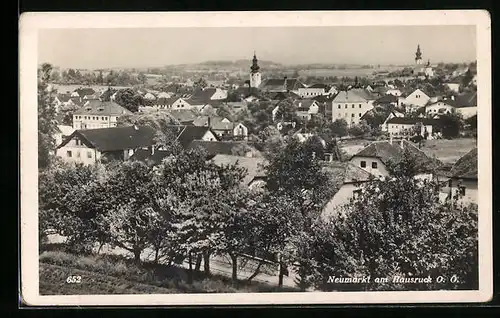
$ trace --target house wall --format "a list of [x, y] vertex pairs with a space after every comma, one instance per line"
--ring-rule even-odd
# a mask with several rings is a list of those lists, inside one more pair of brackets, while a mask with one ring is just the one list
[[240, 123], [234, 127], [233, 131], [233, 135], [236, 136], [241, 136], [246, 138], [248, 135], [248, 128], [242, 124]]
[[401, 96], [402, 92], [398, 89], [389, 89], [386, 93], [386, 95], [392, 95], [397, 97]]
[[261, 84], [261, 76], [260, 72], [255, 72], [257, 73], [251, 73], [250, 76], [250, 87], [254, 88], [258, 88]]
[[[71, 162], [87, 164], [93, 164], [100, 160], [102, 154], [97, 150], [93, 148], [89, 148], [83, 144], [77, 143], [77, 139], [73, 138], [72, 140], [67, 143], [64, 147], [57, 149], [56, 154], [58, 156], [63, 160], [67, 162]], [[70, 157], [68, 152], [72, 155]]]
[[[376, 176], [387, 176], [390, 174], [389, 173], [386, 167], [380, 159], [372, 157], [362, 157], [354, 156], [356, 157], [351, 158], [350, 162], [354, 165]], [[365, 167], [362, 167], [361, 163], [364, 161], [366, 163]], [[376, 168], [372, 168], [372, 163], [376, 163]]]
[[466, 119], [471, 117], [475, 115], [477, 115], [477, 107], [462, 107], [460, 108], [456, 108], [456, 111], [461, 114], [462, 114], [463, 118]]
[[[461, 198], [460, 202], [467, 203], [473, 203], [478, 204], [478, 187], [477, 180], [463, 180], [460, 182], [462, 186], [465, 186], [465, 196]], [[459, 180], [457, 179], [451, 179], [451, 188], [447, 185], [441, 189], [441, 192], [449, 195], [451, 190], [452, 195], [455, 195], [458, 190]]]
[[348, 125], [352, 125], [359, 124], [361, 117], [369, 110], [373, 109], [373, 101], [357, 102], [341, 103], [333, 101], [332, 104], [332, 121], [339, 119], [345, 119]]
[[172, 105], [168, 108], [175, 109], [191, 109], [192, 107], [190, 104], [183, 99], [181, 98], [178, 99], [172, 103]]
[[337, 213], [341, 212], [341, 207], [346, 204], [350, 203], [350, 200], [354, 198], [354, 191], [363, 188], [366, 184], [366, 182], [357, 184], [351, 183], [346, 183], [342, 184], [340, 188], [333, 197], [327, 204], [324, 208], [320, 216], [325, 220], [329, 217]]
[[93, 114], [87, 115], [73, 115], [73, 127], [75, 130], [82, 129], [92, 129], [103, 128], [116, 127], [117, 123], [118, 116], [112, 116], [100, 114], [99, 115]]
[[[391, 135], [395, 137], [402, 136], [407, 136], [405, 135], [404, 135], [405, 129], [411, 132], [413, 130], [414, 124], [398, 124], [386, 123], [385, 126], [385, 131], [386, 131]], [[433, 134], [432, 133], [432, 125], [423, 125], [422, 127], [421, 134], [423, 135], [426, 129], [429, 135]], [[412, 135], [414, 135], [410, 133], [410, 137]]]
[[321, 95], [325, 95], [325, 89], [323, 88], [299, 88], [298, 91], [298, 95], [303, 98], [310, 98]]
[[424, 106], [427, 104], [430, 99], [430, 97], [428, 96], [420, 90], [413, 91], [410, 95], [405, 98], [404, 103], [405, 105], [409, 105]]

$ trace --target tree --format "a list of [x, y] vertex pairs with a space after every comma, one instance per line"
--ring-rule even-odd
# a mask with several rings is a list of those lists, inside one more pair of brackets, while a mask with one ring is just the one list
[[48, 63], [44, 63], [39, 75], [38, 86], [38, 163], [40, 170], [48, 166], [50, 162], [56, 147], [54, 135], [57, 130], [57, 126], [55, 120], [54, 121], [56, 112], [53, 102], [54, 98], [52, 91], [49, 91], [47, 83], [53, 67]]
[[275, 117], [278, 119], [282, 119], [286, 121], [291, 121], [295, 119], [296, 118], [296, 114], [297, 108], [292, 99], [288, 98], [279, 103], [278, 106], [279, 107]]
[[468, 68], [462, 79], [462, 83], [461, 83], [463, 87], [467, 87], [471, 82], [473, 78], [473, 75], [470, 68]]
[[[352, 287], [363, 290], [411, 290], [448, 289], [476, 289], [478, 284], [477, 221], [477, 205], [463, 206], [454, 202], [440, 203], [439, 198], [440, 185], [435, 181], [424, 181], [401, 175], [390, 179], [368, 183], [362, 189], [359, 195], [325, 222], [318, 222], [315, 228], [311, 254], [314, 259], [312, 267], [312, 282], [319, 289], [326, 290], [347, 289], [346, 285], [341, 286], [327, 282], [328, 276], [347, 277], [371, 277], [370, 282]], [[398, 276], [403, 278], [420, 277], [430, 277], [434, 280], [429, 283], [403, 283], [392, 279]], [[438, 284], [435, 279], [440, 275], [451, 278], [454, 274], [458, 279]], [[389, 281], [382, 283], [373, 281], [377, 277], [388, 277]]]
[[329, 123], [328, 128], [333, 136], [338, 137], [342, 137], [347, 135], [348, 130], [348, 126], [347, 122], [343, 119], [337, 119], [330, 124]]
[[365, 136], [366, 135], [370, 133], [371, 129], [370, 127], [365, 120], [361, 120], [359, 124], [353, 125], [350, 127], [348, 131], [350, 135], [357, 137]]
[[142, 96], [138, 94], [133, 90], [129, 88], [125, 89], [122, 89], [117, 92], [115, 100], [116, 103], [126, 108], [130, 111], [133, 112], [137, 112], [139, 107], [140, 106], [144, 104]]
[[70, 104], [68, 105], [64, 105], [60, 107], [59, 112], [60, 113], [61, 113], [63, 117], [62, 124], [64, 125], [73, 126], [73, 113], [80, 108], [76, 105], [74, 104]]
[[98, 84], [103, 85], [104, 83], [104, 79], [102, 70], [99, 70], [99, 72], [96, 80]]
[[221, 105], [223, 106], [218, 107], [216, 111], [217, 116], [224, 118], [226, 118], [232, 122], [234, 121], [235, 117], [233, 113], [230, 108], [226, 105]]
[[444, 138], [449, 138], [449, 139], [458, 137], [460, 132], [463, 127], [463, 119], [460, 113], [453, 113], [451, 114], [444, 114], [440, 116], [439, 121], [439, 126], [438, 130], [440, 130]]

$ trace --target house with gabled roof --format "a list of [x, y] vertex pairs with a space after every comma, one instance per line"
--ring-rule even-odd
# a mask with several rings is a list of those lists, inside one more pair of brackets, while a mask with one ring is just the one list
[[383, 130], [388, 132], [391, 137], [398, 138], [408, 138], [412, 137], [416, 135], [415, 129], [416, 125], [420, 125], [420, 135], [429, 138], [434, 134], [435, 128], [439, 125], [439, 121], [435, 119], [424, 118], [414, 117], [406, 117], [396, 116], [386, 120]]
[[57, 148], [56, 154], [66, 162], [71, 162], [87, 164], [92, 164], [99, 163], [104, 157], [108, 160], [126, 160], [138, 149], [151, 148], [154, 143], [155, 130], [148, 126], [127, 126], [125, 127], [116, 127], [93, 129], [82, 129], [76, 130], [61, 143]]
[[394, 141], [392, 139], [388, 141], [376, 141], [371, 143], [353, 156], [351, 157], [350, 162], [354, 165], [378, 177], [385, 177], [390, 176], [390, 172], [387, 167], [387, 166], [390, 161], [397, 162], [402, 159], [404, 154], [407, 153], [413, 158], [416, 163], [419, 174], [419, 176], [426, 177], [430, 177], [434, 171], [442, 165], [440, 161], [434, 158], [428, 157], [425, 153], [410, 142], [406, 140]]
[[451, 199], [455, 198], [460, 201], [466, 203], [478, 203], [478, 154], [477, 147], [475, 147], [459, 159], [452, 167], [448, 174], [448, 180], [445, 186], [440, 191], [446, 195], [446, 199]]
[[116, 103], [112, 101], [104, 102], [97, 100], [87, 101], [85, 105], [78, 109], [73, 114], [73, 129], [92, 129], [101, 128], [116, 127], [117, 121], [120, 116], [133, 114], [132, 112]]
[[415, 89], [409, 93], [405, 93], [401, 96], [405, 99], [400, 103], [407, 108], [408, 108], [408, 111], [412, 111], [412, 110], [426, 105], [432, 97], [431, 94], [425, 92], [421, 89]]
[[319, 105], [317, 101], [316, 100], [308, 99], [305, 99], [301, 100], [295, 100], [293, 103], [297, 110], [296, 115], [300, 118], [306, 121], [310, 120], [313, 116], [319, 113]]
[[316, 83], [306, 87], [302, 87], [298, 88], [298, 95], [303, 98], [311, 98], [316, 96], [327, 95], [330, 89], [328, 85], [320, 83]]
[[217, 116], [200, 116], [192, 122], [194, 126], [200, 126], [209, 127], [217, 134], [219, 138], [224, 139], [237, 139], [246, 140], [248, 137], [248, 129], [243, 123], [239, 122], [232, 122], [226, 118], [221, 117]]

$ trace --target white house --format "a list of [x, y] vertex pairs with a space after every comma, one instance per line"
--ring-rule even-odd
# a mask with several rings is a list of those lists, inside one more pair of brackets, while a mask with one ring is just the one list
[[329, 90], [330, 90], [328, 86], [324, 84], [318, 83], [319, 84], [314, 84], [307, 87], [299, 87], [298, 90], [298, 95], [303, 98], [311, 98], [317, 96], [323, 95], [327, 95]]
[[57, 125], [57, 130], [55, 134], [54, 135], [55, 143], [56, 147], [60, 145], [65, 139], [71, 135], [74, 131], [73, 127], [65, 125]]
[[393, 110], [395, 111], [390, 112], [386, 119], [383, 123], [381, 127], [383, 131], [387, 131], [388, 133], [388, 124], [387, 124], [389, 120], [395, 117], [404, 117], [404, 114], [400, 112]]
[[386, 95], [390, 95], [398, 97], [402, 95], [402, 91], [396, 88], [392, 88], [394, 89], [389, 89], [386, 91]]
[[311, 119], [313, 115], [317, 114], [319, 111], [319, 106], [317, 102], [318, 101], [307, 99], [303, 100], [298, 100], [294, 101], [294, 104], [297, 108], [297, 113], [296, 111], [297, 116], [305, 120], [309, 120]]
[[89, 101], [86, 105], [76, 110], [73, 114], [73, 129], [90, 129], [103, 128], [116, 127], [118, 118], [124, 115], [133, 114], [129, 110], [111, 101], [107, 102], [97, 101]]
[[347, 91], [340, 91], [336, 97], [332, 101], [332, 121], [339, 119], [344, 119], [351, 126], [359, 123], [362, 116], [369, 110], [373, 109], [373, 100], [368, 99], [359, 92], [359, 90], [351, 90]]
[[475, 147], [457, 161], [449, 172], [449, 179], [444, 187], [441, 189], [442, 193], [446, 194], [447, 198], [452, 198], [458, 194], [458, 200], [466, 204], [471, 203], [478, 204], [478, 169], [477, 162], [478, 158], [477, 147]]
[[[399, 161], [402, 157], [403, 151], [406, 149], [408, 153], [416, 162], [420, 171], [418, 177], [424, 176], [427, 177], [432, 170], [441, 164], [437, 159], [431, 158], [419, 149], [415, 147], [412, 143], [405, 140], [395, 141], [391, 140], [389, 141], [377, 141], [373, 142], [353, 156], [350, 161], [351, 164], [362, 169], [379, 178], [390, 176], [390, 172], [387, 167], [388, 162], [392, 161], [395, 162]], [[398, 117], [392, 118], [397, 119]]]
[[417, 106], [417, 108], [425, 106], [429, 101], [431, 97], [425, 93], [420, 89], [416, 89], [404, 98], [403, 104], [406, 106]]
[[99, 163], [103, 155], [110, 159], [126, 160], [133, 154], [135, 150], [151, 147], [154, 143], [155, 130], [147, 126], [142, 127], [132, 126], [126, 127], [117, 127], [96, 129], [76, 130], [59, 145], [55, 154], [67, 162], [71, 162], [87, 164], [92, 164]]

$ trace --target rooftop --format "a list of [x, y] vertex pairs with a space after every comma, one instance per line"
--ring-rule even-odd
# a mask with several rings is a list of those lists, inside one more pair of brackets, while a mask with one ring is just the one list
[[97, 100], [91, 100], [84, 106], [75, 111], [73, 115], [101, 115], [116, 116], [128, 114], [132, 114], [132, 112], [112, 101], [104, 102]]
[[453, 166], [450, 171], [450, 177], [457, 178], [477, 179], [478, 168], [477, 163], [478, 157], [477, 146], [470, 151], [459, 159]]

